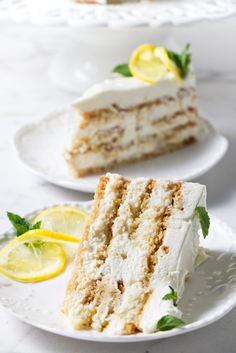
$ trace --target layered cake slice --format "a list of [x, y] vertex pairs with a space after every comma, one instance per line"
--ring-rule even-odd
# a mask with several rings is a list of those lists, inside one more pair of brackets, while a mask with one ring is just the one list
[[[193, 272], [196, 265], [199, 261], [199, 222], [197, 210], [204, 211], [206, 203], [206, 191], [205, 186], [193, 183], [165, 181], [142, 178], [128, 180], [116, 174], [109, 174], [101, 177], [95, 196], [95, 200], [88, 224], [78, 250], [72, 275], [68, 287], [64, 307], [64, 311], [76, 329], [91, 329], [117, 335], [135, 334], [139, 332], [152, 333], [161, 328], [163, 321], [172, 319], [176, 322], [183, 323], [180, 318], [182, 314], [178, 308], [178, 303], [184, 291], [185, 279]], [[205, 224], [210, 223], [207, 218]]]
[[136, 68], [133, 64], [133, 71], [134, 75], [121, 69], [120, 73], [126, 76], [117, 76], [91, 87], [79, 100], [74, 103], [75, 114], [77, 115], [77, 124], [74, 128], [74, 134], [71, 145], [66, 154], [67, 159], [75, 176], [80, 176], [107, 171], [121, 164], [142, 160], [170, 152], [199, 140], [202, 136], [205, 128], [198, 114], [196, 99], [195, 76], [189, 71], [180, 77], [176, 68], [169, 58], [163, 65], [166, 55], [160, 62], [148, 63], [155, 66], [151, 72], [144, 64], [144, 68], [138, 64]]

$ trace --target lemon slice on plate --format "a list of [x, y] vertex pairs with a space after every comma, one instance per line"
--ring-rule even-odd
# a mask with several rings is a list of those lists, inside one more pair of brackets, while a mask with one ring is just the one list
[[86, 212], [77, 207], [65, 206], [54, 207], [48, 208], [43, 211], [39, 214], [36, 217], [33, 221], [35, 222], [41, 221], [41, 225], [40, 228], [45, 229], [51, 230], [55, 232], [58, 232], [74, 236], [81, 236], [84, 230], [88, 216]]
[[71, 236], [46, 230], [35, 229], [37, 230], [31, 230], [9, 242], [0, 252], [0, 273], [1, 273], [15, 280], [25, 282], [35, 282], [45, 280], [56, 276], [64, 270], [66, 263], [66, 254], [62, 246], [57, 242], [68, 242], [79, 243], [79, 238]]
[[145, 44], [138, 47], [133, 53], [130, 59], [129, 64], [129, 69], [133, 76], [145, 82], [150, 83], [155, 83], [166, 77], [167, 73], [172, 73], [174, 78], [178, 80], [181, 80], [180, 76], [177, 69], [173, 64], [168, 56], [166, 49], [162, 47], [158, 47], [150, 44]]

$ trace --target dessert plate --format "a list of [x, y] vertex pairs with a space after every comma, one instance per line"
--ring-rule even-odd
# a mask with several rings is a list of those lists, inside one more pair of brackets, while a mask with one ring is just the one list
[[[61, 110], [52, 112], [38, 122], [26, 125], [19, 129], [16, 134], [14, 140], [14, 144], [19, 158], [24, 165], [32, 172], [42, 178], [52, 183], [66, 188], [88, 192], [94, 192], [98, 181], [99, 175], [88, 176], [79, 178], [73, 177], [65, 160], [64, 155], [66, 148], [65, 144], [70, 142], [72, 132], [76, 122], [76, 117], [71, 107]], [[224, 155], [227, 149], [228, 145], [226, 138], [218, 133], [209, 123], [205, 122], [208, 126], [208, 134], [202, 141], [172, 153], [145, 161], [135, 163], [120, 167], [113, 170], [127, 177], [139, 177], [146, 176], [156, 178], [190, 180], [205, 173], [215, 165]]]
[[[83, 340], [102, 342], [132, 342], [156, 340], [189, 332], [205, 326], [219, 319], [228, 313], [236, 304], [236, 233], [224, 223], [217, 219], [211, 217], [211, 224], [209, 236], [205, 239], [201, 238], [201, 244], [206, 249], [209, 256], [208, 260], [196, 269], [191, 280], [186, 283], [186, 287], [184, 295], [179, 304], [181, 310], [184, 313], [183, 318], [187, 324], [182, 328], [176, 329], [169, 331], [152, 334], [141, 334], [126, 336], [113, 336], [92, 331], [76, 331], [70, 326], [66, 317], [62, 314], [61, 309], [67, 283], [71, 270], [71, 264], [68, 265], [66, 271], [58, 277], [46, 281], [31, 284], [15, 282], [0, 274], [0, 306], [18, 319], [41, 329], [61, 335]], [[0, 235], [0, 246], [4, 245], [13, 235], [13, 230]], [[70, 205], [76, 205], [89, 211], [92, 202], [82, 202], [80, 203], [70, 203]], [[39, 209], [27, 216], [30, 219], [43, 209]]]

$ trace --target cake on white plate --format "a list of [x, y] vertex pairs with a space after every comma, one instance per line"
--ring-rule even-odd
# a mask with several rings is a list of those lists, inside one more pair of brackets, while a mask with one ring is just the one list
[[191, 57], [186, 47], [179, 55], [162, 48], [149, 45], [142, 45], [133, 53], [129, 65], [120, 65], [115, 68], [116, 75], [112, 78], [93, 86], [78, 100], [72, 104], [78, 117], [70, 147], [67, 151], [66, 158], [72, 170], [74, 175], [81, 176], [108, 171], [121, 164], [142, 160], [170, 152], [197, 141], [205, 135], [206, 127], [199, 117], [196, 98], [195, 76], [190, 70]]
[[196, 183], [165, 181], [146, 178], [126, 179], [117, 174], [108, 174], [101, 177], [96, 193], [92, 211], [76, 256], [73, 272], [67, 290], [64, 307], [64, 311], [76, 329], [91, 329], [109, 334], [122, 335], [140, 333], [151, 333], [161, 330], [166, 330], [185, 325], [181, 318], [182, 314], [178, 307], [179, 301], [184, 291], [185, 281], [204, 257], [204, 250], [199, 247], [199, 229], [201, 224], [204, 237], [208, 234], [209, 218], [206, 209], [206, 187]]

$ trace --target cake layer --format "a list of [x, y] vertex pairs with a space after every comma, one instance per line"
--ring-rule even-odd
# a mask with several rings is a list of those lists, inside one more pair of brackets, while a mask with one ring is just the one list
[[114, 218], [116, 218], [118, 209], [127, 183], [124, 179], [118, 176], [111, 177], [104, 177], [100, 179], [100, 183], [96, 194], [94, 206], [80, 246], [76, 260], [74, 272], [71, 281], [68, 286], [68, 296], [66, 300], [64, 309], [70, 317], [76, 328], [88, 327], [91, 323], [93, 311], [93, 300], [98, 289], [97, 284], [101, 276], [98, 269], [103, 263], [106, 256], [106, 251], [112, 235], [111, 230]]
[[177, 111], [172, 115], [164, 115], [160, 118], [152, 121], [150, 119], [151, 112], [146, 111], [144, 115], [139, 113], [135, 116], [128, 113], [123, 116], [123, 120], [119, 124], [114, 121], [110, 126], [106, 126], [100, 125], [89, 130], [93, 132], [87, 133], [82, 131], [77, 135], [70, 150], [71, 155], [78, 153], [84, 153], [88, 151], [95, 151], [100, 147], [108, 150], [121, 147], [137, 141], [141, 138], [155, 134], [161, 137], [173, 129], [193, 122], [197, 124], [198, 122], [198, 115], [196, 110], [192, 107], [186, 110]]
[[136, 105], [131, 105], [125, 108], [119, 107], [114, 97], [113, 103], [109, 107], [105, 107], [96, 110], [83, 112], [78, 109], [79, 108], [75, 109], [78, 113], [80, 120], [80, 128], [88, 127], [91, 122], [98, 128], [101, 123], [105, 126], [115, 120], [119, 124], [123, 119], [123, 115], [126, 113], [132, 113], [135, 111], [137, 112], [142, 116], [147, 108], [150, 115], [150, 121], [160, 119], [167, 115], [173, 115], [179, 111], [188, 109], [189, 107], [196, 108], [196, 92], [194, 87], [190, 87], [186, 88], [181, 87], [173, 96], [170, 92], [169, 94], [164, 94], [159, 97], [149, 101], [144, 101], [140, 100]]
[[76, 328], [89, 328], [114, 334], [132, 334], [138, 332], [154, 332], [159, 318], [167, 314], [181, 316], [180, 311], [176, 308], [171, 300], [166, 301], [162, 299], [165, 294], [169, 292], [169, 285], [175, 289], [179, 300], [183, 292], [186, 276], [194, 270], [195, 262], [199, 252], [198, 231], [199, 225], [194, 213], [196, 206], [205, 206], [206, 193], [205, 187], [198, 184], [155, 180], [143, 178], [132, 180], [127, 180], [117, 175], [109, 174], [101, 178], [95, 197], [95, 201], [88, 225], [79, 248], [72, 277], [69, 284], [66, 297], [64, 310]]
[[166, 130], [164, 134], [160, 134], [154, 130], [150, 135], [139, 136], [137, 140], [126, 145], [106, 149], [106, 145], [95, 149], [95, 151], [86, 151], [83, 153], [71, 152], [68, 159], [73, 171], [79, 175], [83, 175], [100, 172], [114, 167], [119, 164], [145, 159], [164, 154], [185, 146], [198, 140], [201, 133], [204, 134], [204, 127], [198, 123], [191, 122], [186, 124], [180, 125]]

